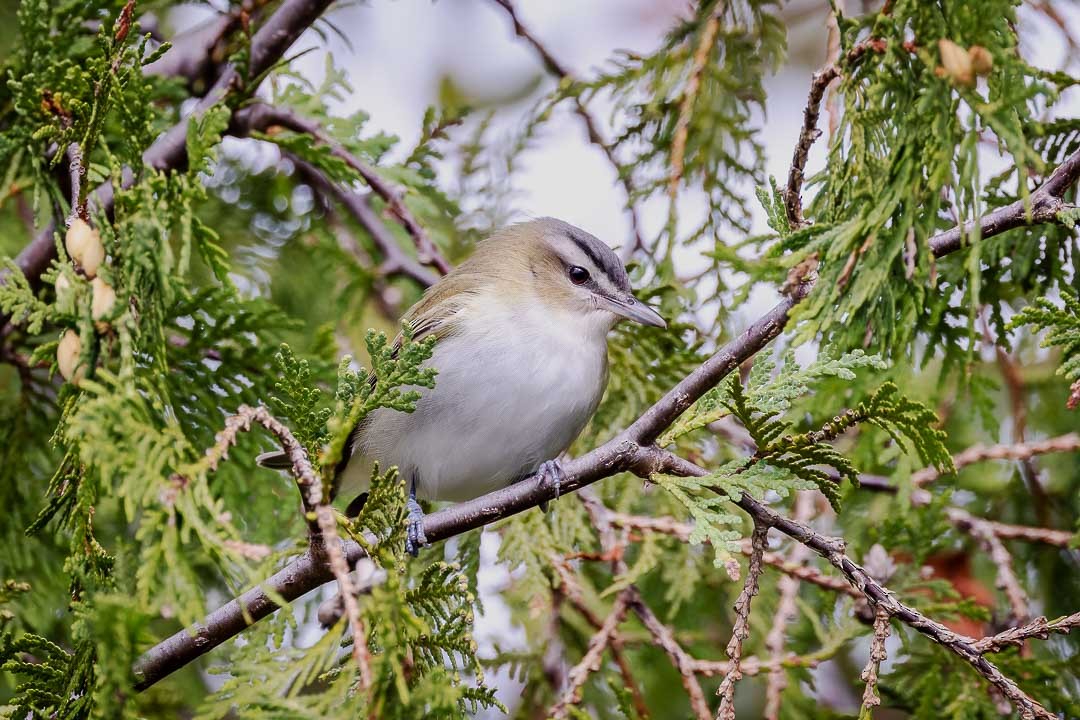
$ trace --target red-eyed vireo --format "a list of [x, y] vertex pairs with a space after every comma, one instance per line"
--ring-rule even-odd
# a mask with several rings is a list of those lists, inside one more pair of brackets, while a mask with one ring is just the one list
[[[544, 218], [507, 227], [479, 244], [471, 256], [430, 288], [402, 319], [412, 328], [415, 338], [436, 337], [433, 356], [428, 361], [437, 371], [434, 389], [423, 390], [412, 414], [381, 408], [371, 413], [354, 429], [346, 458], [339, 467], [339, 487], [365, 490], [374, 460], [383, 468], [397, 466], [409, 489], [410, 528], [407, 549], [414, 554], [423, 543], [422, 514], [416, 498], [457, 501], [470, 499], [538, 473], [558, 486], [563, 473], [556, 458], [568, 448], [597, 408], [607, 381], [607, 334], [620, 318], [666, 328], [661, 315], [634, 298], [626, 271], [617, 254], [593, 235], [557, 219]], [[275, 453], [259, 457], [263, 464], [275, 466]]]

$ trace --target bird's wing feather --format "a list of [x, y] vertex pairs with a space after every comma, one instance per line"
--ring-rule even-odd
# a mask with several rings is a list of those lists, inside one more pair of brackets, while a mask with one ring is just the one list
[[[468, 295], [459, 278], [451, 274], [429, 289], [404, 317], [402, 321], [410, 327], [414, 342], [433, 336], [436, 341], [453, 333], [457, 325], [456, 315], [463, 305], [462, 300]], [[257, 456], [256, 461], [260, 466], [275, 469], [289, 469], [291, 465], [283, 451], [271, 451]], [[339, 476], [351, 458], [352, 450], [357, 434], [363, 431], [365, 423], [362, 419], [352, 431], [335, 474]], [[392, 347], [394, 358], [400, 350], [404, 341], [403, 333], [398, 333]], [[370, 371], [367, 378], [370, 386], [374, 387], [378, 378]]]

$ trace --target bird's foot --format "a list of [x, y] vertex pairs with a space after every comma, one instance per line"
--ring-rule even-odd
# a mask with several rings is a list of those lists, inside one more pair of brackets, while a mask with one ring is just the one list
[[[562, 483], [565, 479], [565, 474], [558, 460], [552, 459], [541, 464], [537, 471], [537, 475], [548, 484], [554, 487], [556, 500], [561, 494], [561, 487]], [[548, 501], [542, 501], [539, 506], [543, 512], [547, 512], [548, 508]]]
[[407, 532], [405, 550], [413, 557], [417, 557], [420, 548], [427, 545], [427, 540], [423, 527], [424, 513], [415, 496], [415, 485], [411, 492], [406, 506], [408, 510]]

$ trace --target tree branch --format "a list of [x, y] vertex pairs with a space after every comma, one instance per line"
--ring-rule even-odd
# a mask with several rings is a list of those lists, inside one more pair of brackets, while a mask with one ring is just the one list
[[587, 650], [581, 661], [568, 672], [568, 685], [560, 699], [549, 711], [548, 717], [558, 720], [562, 720], [568, 717], [570, 707], [580, 702], [582, 688], [589, 675], [598, 670], [601, 658], [616, 635], [617, 628], [627, 614], [630, 597], [630, 587], [619, 593], [609, 614], [601, 627], [589, 641]]
[[[344, 207], [357, 223], [367, 231], [384, 259], [377, 270], [382, 276], [403, 275], [426, 287], [433, 285], [440, 275], [425, 267], [405, 253], [383, 221], [371, 207], [366, 197], [353, 189], [331, 181], [317, 168], [298, 157], [289, 156], [306, 183], [322, 195], [333, 197]], [[239, 137], [246, 137], [256, 131], [264, 131], [275, 125], [281, 125], [281, 114], [267, 105], [257, 104], [245, 108], [235, 113], [230, 128], [230, 133]]]
[[963, 247], [965, 239], [971, 236], [977, 225], [981, 237], [985, 238], [1016, 228], [1033, 225], [1057, 223], [1061, 212], [1075, 207], [1063, 200], [1064, 193], [1074, 185], [1080, 176], [1080, 153], [1073, 153], [1058, 166], [1040, 187], [1033, 191], [1027, 199], [1023, 198], [995, 210], [976, 221], [972, 221], [933, 236], [927, 241], [935, 257], [947, 254]]
[[[630, 220], [634, 243], [623, 248], [621, 255], [625, 262], [637, 250], [645, 247], [639, 215], [634, 201], [635, 193], [630, 177], [624, 172], [612, 146], [603, 137], [599, 128], [599, 124], [578, 95], [573, 95], [574, 110], [582, 120], [590, 142], [601, 150], [616, 173], [617, 178], [623, 186], [627, 198], [626, 207]], [[562, 84], [569, 86], [577, 81], [572, 72], [558, 61], [547, 47], [523, 24], [511, 0], [492, 0], [508, 13], [513, 24], [515, 33], [535, 50], [548, 72], [558, 78]]]
[[872, 718], [872, 708], [879, 706], [881, 701], [876, 691], [881, 663], [887, 658], [886, 643], [890, 633], [889, 615], [882, 610], [878, 609], [875, 615], [870, 653], [867, 663], [861, 675], [861, 679], [865, 682], [865, 686], [862, 701], [862, 710], [860, 717]]
[[259, 103], [248, 107], [243, 110], [238, 122], [250, 128], [267, 128], [275, 125], [299, 133], [307, 134], [328, 147], [333, 155], [343, 161], [357, 173], [378, 196], [382, 198], [412, 237], [416, 246], [420, 262], [434, 268], [441, 274], [446, 274], [452, 268], [422, 226], [404, 204], [401, 192], [324, 131], [319, 124], [288, 109]]
[[[794, 151], [784, 195], [785, 207], [789, 225], [793, 229], [801, 228], [806, 222], [803, 216], [801, 195], [804, 178], [804, 172], [810, 149], [821, 133], [817, 126], [820, 114], [820, 106], [829, 85], [841, 75], [840, 65], [831, 62], [813, 75], [807, 101], [804, 110], [804, 121]], [[845, 61], [849, 65], [857, 61], [869, 50], [882, 53], [886, 46], [883, 40], [871, 38], [853, 46], [846, 56]]]
[[[1029, 459], [1037, 455], [1060, 452], [1072, 452], [1080, 450], [1080, 433], [1070, 433], [1040, 441], [985, 446], [975, 445], [954, 456], [954, 464], [957, 470], [974, 463], [989, 460], [1009, 460], [1020, 461]], [[931, 466], [914, 473], [911, 481], [919, 487], [928, 484], [940, 477], [941, 473]]]
[[1009, 647], [1022, 645], [1026, 639], [1035, 638], [1045, 639], [1052, 633], [1069, 634], [1072, 628], [1080, 627], [1080, 611], [1067, 616], [1048, 622], [1046, 618], [1041, 616], [1022, 626], [1008, 629], [996, 635], [983, 638], [973, 643], [973, 647], [977, 652], [984, 653], [999, 652]]
[[769, 525], [758, 522], [756, 517], [751, 542], [752, 551], [749, 559], [746, 579], [734, 607], [736, 615], [731, 638], [725, 650], [730, 660], [730, 666], [722, 681], [717, 693], [722, 698], [716, 716], [717, 720], [735, 720], [734, 695], [734, 684], [743, 677], [740, 667], [742, 654], [743, 642], [750, 635], [749, 618], [752, 600], [758, 594], [759, 580], [763, 568], [762, 557], [765, 550]]
[[[780, 596], [765, 643], [770, 659], [781, 659], [784, 654], [787, 626], [798, 614], [797, 600], [800, 583], [796, 575], [786, 574], [779, 579], [777, 586]], [[787, 672], [778, 665], [769, 671], [766, 688], [766, 705], [764, 715], [767, 720], [779, 720], [781, 698], [787, 683]], [[810, 492], [799, 492], [796, 497], [793, 509], [793, 518], [800, 522], [809, 522], [813, 514], [814, 494]], [[790, 551], [789, 563], [797, 567], [803, 566], [810, 553], [806, 545], [794, 544]]]
[[370, 650], [350, 574], [350, 566], [342, 550], [342, 542], [337, 530], [337, 519], [324, 493], [320, 476], [312, 466], [306, 450], [286, 426], [272, 416], [264, 406], [252, 407], [244, 405], [239, 408], [237, 413], [226, 420], [224, 430], [217, 434], [214, 445], [208, 452], [207, 463], [211, 470], [216, 470], [221, 460], [227, 456], [228, 448], [236, 444], [238, 433], [250, 431], [252, 423], [260, 424], [275, 436], [292, 464], [290, 470], [299, 487], [305, 516], [309, 526], [309, 548], [329, 564], [331, 572], [337, 580], [353, 640], [352, 654], [358, 666], [361, 689], [369, 690], [372, 683]]

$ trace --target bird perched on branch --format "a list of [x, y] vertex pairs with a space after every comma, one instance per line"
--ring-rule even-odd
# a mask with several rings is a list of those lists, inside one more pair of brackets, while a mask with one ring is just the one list
[[[667, 327], [660, 315], [634, 297], [626, 270], [616, 254], [593, 235], [557, 219], [544, 218], [507, 227], [481, 243], [469, 258], [432, 286], [404, 317], [417, 339], [436, 337], [434, 352], [428, 363], [438, 371], [434, 389], [424, 390], [412, 414], [379, 408], [363, 419], [352, 433], [347, 456], [339, 467], [339, 487], [364, 490], [374, 461], [382, 467], [397, 466], [408, 485], [410, 516], [407, 550], [414, 555], [425, 542], [419, 499], [465, 501], [539, 473], [558, 488], [564, 474], [556, 458], [569, 447], [597, 408], [607, 381], [607, 334], [618, 320], [625, 319], [652, 326]], [[274, 466], [280, 453], [260, 456], [261, 464]]]

